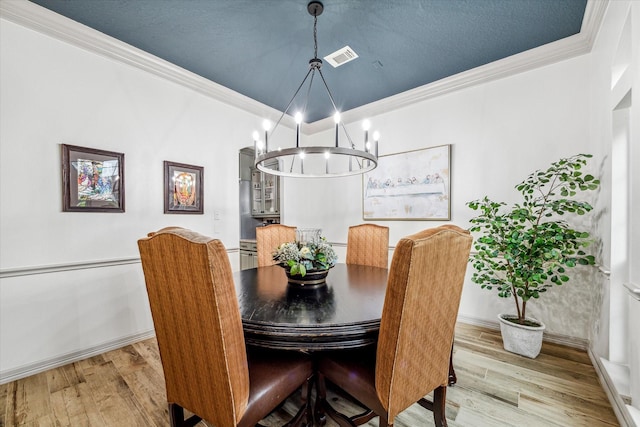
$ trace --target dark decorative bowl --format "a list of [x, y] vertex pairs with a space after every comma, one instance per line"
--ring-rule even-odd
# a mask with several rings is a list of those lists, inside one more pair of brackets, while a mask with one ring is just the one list
[[281, 265], [283, 268], [287, 277], [289, 285], [301, 288], [314, 289], [322, 286], [326, 286], [326, 278], [330, 270], [307, 270], [304, 277], [299, 274], [293, 275], [290, 272], [290, 268], [286, 266]]

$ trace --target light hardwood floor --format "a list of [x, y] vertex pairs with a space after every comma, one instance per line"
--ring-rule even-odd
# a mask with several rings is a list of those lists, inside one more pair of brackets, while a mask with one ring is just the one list
[[[485, 426], [489, 427], [512, 426], [619, 426], [586, 352], [545, 342], [541, 353], [535, 361], [503, 351], [499, 332], [483, 328], [459, 324], [456, 330], [454, 362], [459, 383], [447, 390], [447, 415], [449, 426]], [[25, 426], [169, 426], [161, 363], [155, 339], [149, 339], [94, 357], [0, 386], [0, 427]], [[395, 419], [397, 427], [433, 426], [433, 414], [414, 404]], [[294, 395], [277, 411], [263, 421], [263, 425], [276, 426], [287, 420], [300, 401]], [[336, 409], [353, 415], [360, 410], [339, 395], [329, 392], [329, 399]], [[377, 426], [379, 419], [375, 418], [366, 425]], [[337, 425], [329, 419], [327, 426]]]

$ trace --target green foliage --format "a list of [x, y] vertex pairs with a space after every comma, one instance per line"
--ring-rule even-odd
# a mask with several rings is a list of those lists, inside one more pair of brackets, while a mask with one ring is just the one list
[[326, 270], [334, 266], [337, 261], [337, 256], [334, 250], [323, 236], [316, 242], [311, 242], [305, 243], [297, 242], [287, 242], [280, 245], [273, 254], [273, 258], [278, 264], [289, 267], [290, 274], [304, 277], [308, 271], [317, 270]]
[[580, 265], [594, 265], [595, 258], [581, 250], [589, 244], [589, 233], [572, 229], [561, 217], [565, 214], [584, 215], [593, 209], [589, 203], [572, 199], [580, 192], [598, 189], [600, 182], [592, 176], [581, 172], [591, 155], [579, 154], [553, 163], [546, 171], [536, 171], [515, 187], [522, 194], [522, 201], [509, 208], [502, 202], [494, 202], [487, 197], [466, 203], [471, 209], [479, 211], [480, 215], [472, 219], [470, 231], [482, 234], [474, 243], [475, 253], [470, 260], [475, 270], [471, 280], [487, 290], [494, 290], [503, 298], [514, 297], [519, 322], [523, 322], [526, 316], [526, 303], [532, 298], [538, 298], [554, 285], [562, 285], [570, 280], [567, 269]]

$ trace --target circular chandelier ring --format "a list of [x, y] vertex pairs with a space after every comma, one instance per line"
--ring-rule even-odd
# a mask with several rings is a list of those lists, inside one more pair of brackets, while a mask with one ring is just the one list
[[[362, 174], [376, 168], [378, 163], [378, 159], [374, 154], [364, 151], [350, 148], [340, 147], [316, 146], [305, 147], [295, 148], [286, 148], [263, 153], [256, 156], [255, 161], [255, 165], [259, 170], [272, 175], [291, 177], [342, 177]], [[309, 154], [325, 154], [345, 156], [350, 156], [361, 162], [362, 167], [333, 173], [312, 174], [293, 171], [280, 170], [269, 168], [264, 164], [269, 161], [280, 160], [289, 156], [299, 156], [300, 153]]]

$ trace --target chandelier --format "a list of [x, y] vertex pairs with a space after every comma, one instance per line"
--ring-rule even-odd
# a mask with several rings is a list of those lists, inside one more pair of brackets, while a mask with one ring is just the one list
[[[318, 1], [311, 1], [307, 6], [307, 10], [314, 18], [313, 36], [314, 40], [314, 56], [309, 62], [309, 70], [295, 92], [284, 111], [272, 129], [270, 122], [266, 120], [263, 124], [264, 132], [264, 140], [260, 140], [260, 135], [256, 130], [253, 134], [255, 157], [255, 167], [263, 172], [274, 175], [293, 177], [336, 177], [362, 174], [377, 167], [378, 161], [378, 132], [374, 132], [369, 141], [369, 123], [366, 119], [363, 124], [364, 138], [362, 150], [356, 148], [341, 118], [335, 102], [321, 70], [322, 60], [317, 57], [317, 17], [322, 14], [324, 8], [322, 3]], [[303, 105], [307, 106], [310, 90], [317, 72], [335, 111], [334, 117], [335, 127], [335, 137], [331, 145], [313, 146], [300, 146], [300, 130], [304, 117], [304, 111], [295, 113], [294, 117], [296, 125], [295, 147], [286, 148], [270, 145], [270, 141], [283, 118], [288, 112], [298, 94], [308, 80], [307, 99]]]

